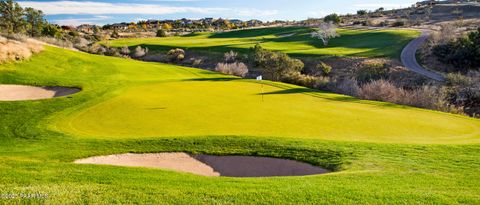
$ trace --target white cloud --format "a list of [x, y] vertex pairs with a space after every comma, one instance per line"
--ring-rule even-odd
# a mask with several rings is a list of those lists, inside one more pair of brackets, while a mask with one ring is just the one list
[[52, 22], [61, 25], [66, 25], [77, 26], [83, 24], [101, 24], [102, 22], [103, 21], [107, 19], [111, 19], [111, 17], [107, 16], [98, 15], [90, 18], [71, 18], [55, 20]]
[[[45, 2], [25, 1], [21, 1], [20, 4], [25, 7], [30, 7], [42, 10], [45, 14], [50, 15], [66, 14], [73, 15], [96, 15], [109, 14], [113, 15], [124, 14], [159, 15], [182, 13], [210, 14], [222, 14], [235, 17], [265, 17], [277, 15], [280, 11], [276, 10], [263, 10], [251, 8], [222, 8], [200, 7], [165, 6], [153, 4], [127, 3], [112, 3], [88, 1], [84, 2], [76, 1], [55, 1]], [[77, 24], [80, 22], [90, 23], [93, 21], [102, 20], [97, 18], [88, 18], [66, 19], [54, 21], [60, 24], [60, 22], [67, 22], [71, 24]], [[161, 1], [165, 2], [170, 1], [200, 1], [198, 0], [150, 0], [153, 1]]]
[[262, 16], [271, 16], [276, 15], [280, 12], [277, 10], [268, 10], [250, 9], [236, 9], [231, 11], [234, 11], [232, 12], [239, 16], [248, 16], [252, 17], [257, 16], [255, 17]]
[[67, 14], [91, 14], [95, 15], [100, 14], [164, 14], [187, 13], [195, 13], [208, 14], [228, 11], [228, 9], [222, 8], [209, 8], [187, 7], [163, 6], [162, 5], [148, 4], [114, 3], [98, 2], [86, 1], [88, 2], [70, 1], [56, 1], [44, 2], [22, 1], [19, 3], [24, 7], [30, 7], [42, 10], [46, 15]]
[[331, 11], [330, 13], [326, 11], [311, 11], [306, 13], [310, 16], [309, 17], [315, 18], [319, 18], [323, 17], [332, 13]]
[[385, 8], [386, 9], [399, 8], [403, 8], [411, 6], [413, 4], [405, 3], [401, 3], [397, 4], [393, 3], [366, 3], [364, 4], [357, 4], [353, 5], [354, 7], [362, 9], [377, 9], [381, 7]]

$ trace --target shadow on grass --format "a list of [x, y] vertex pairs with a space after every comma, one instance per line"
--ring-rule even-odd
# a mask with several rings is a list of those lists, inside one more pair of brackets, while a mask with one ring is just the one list
[[374, 101], [363, 100], [350, 96], [332, 93], [313, 89], [307, 88], [292, 88], [290, 89], [284, 89], [282, 90], [255, 94], [258, 95], [266, 95], [264, 96], [273, 95], [277, 95], [300, 94], [305, 94], [310, 96], [319, 98], [327, 100], [342, 102], [351, 102], [369, 105], [388, 108], [397, 108], [406, 109], [410, 106], [399, 105], [391, 103], [386, 102]]
[[298, 32], [308, 30], [308, 28], [302, 27], [273, 27], [271, 28], [264, 28], [250, 29], [234, 31], [219, 33], [215, 33], [208, 37], [209, 38], [241, 38], [256, 37], [270, 35], [279, 35], [287, 33]]
[[214, 81], [220, 82], [233, 81], [237, 80], [241, 80], [240, 78], [226, 77], [222, 78], [200, 78], [186, 79], [181, 81], [191, 81], [198, 82], [211, 81], [216, 82]]
[[[266, 44], [271, 43], [275, 51], [285, 52], [294, 57], [320, 57], [328, 55], [319, 53], [316, 54], [302, 53], [302, 50], [295, 49], [291, 50], [290, 43], [297, 44], [302, 44], [311, 46], [315, 49], [334, 48], [340, 48], [347, 49], [351, 48], [360, 49], [369, 49], [369, 51], [349, 54], [344, 54], [338, 53], [338, 56], [384, 57], [398, 58], [400, 52], [403, 47], [403, 43], [412, 39], [400, 33], [381, 30], [366, 30], [362, 32], [349, 30], [341, 32], [341, 37], [337, 38], [331, 40], [329, 46], [325, 47], [320, 40], [311, 38], [310, 33], [313, 29], [302, 27], [276, 27], [272, 28], [265, 28], [241, 30], [219, 33], [193, 33], [181, 37], [186, 39], [190, 38], [201, 39], [196, 37], [204, 36], [206, 43], [197, 47], [179, 46], [173, 46], [149, 44], [139, 44], [129, 47], [133, 49], [137, 46], [147, 47], [152, 51], [166, 52], [173, 48], [180, 48], [187, 50], [215, 53], [224, 53], [231, 50], [243, 54], [247, 54], [256, 43]], [[243, 38], [244, 43], [227, 43], [223, 45], [209, 45], [209, 39], [215, 40], [215, 38], [219, 39], [238, 38]], [[290, 33], [296, 33], [295, 35], [286, 37], [278, 37], [284, 34]], [[274, 35], [278, 38], [265, 38], [270, 35]], [[282, 43], [288, 43], [283, 46]]]

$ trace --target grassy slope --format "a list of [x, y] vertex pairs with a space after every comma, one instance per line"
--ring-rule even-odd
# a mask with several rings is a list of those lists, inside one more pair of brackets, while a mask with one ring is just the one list
[[[269, 28], [245, 30], [222, 33], [202, 33], [186, 36], [162, 38], [126, 39], [121, 39], [108, 42], [112, 46], [133, 46], [140, 45], [149, 47], [152, 50], [166, 51], [167, 49], [179, 47], [181, 48], [205, 51], [222, 52], [233, 50], [245, 53], [249, 48], [253, 47], [256, 43], [260, 43], [264, 48], [281, 51], [292, 55], [301, 56], [321, 56], [325, 55], [332, 56], [384, 57], [399, 58], [402, 48], [412, 39], [419, 35], [419, 31], [407, 30], [353, 30], [339, 29], [339, 33], [341, 37], [331, 40], [329, 46], [325, 48], [321, 40], [310, 38], [311, 29], [307, 28], [288, 27], [286, 28]], [[291, 34], [295, 32], [294, 36], [282, 37], [282, 34]]]
[[[50, 194], [46, 199], [0, 199], [0, 203], [26, 202], [47, 203], [92, 203], [101, 204], [124, 203], [176, 203], [193, 204], [216, 203], [302, 203], [335, 204], [381, 203], [396, 204], [415, 203], [430, 204], [459, 203], [480, 204], [480, 173], [480, 148], [479, 144], [463, 145], [410, 145], [342, 142], [308, 139], [257, 138], [253, 137], [185, 137], [130, 139], [123, 138], [111, 139], [80, 138], [49, 130], [46, 126], [56, 121], [54, 116], [69, 110], [97, 103], [116, 95], [129, 86], [168, 80], [181, 80], [199, 78], [217, 78], [221, 76], [203, 71], [166, 65], [139, 62], [75, 53], [49, 47], [46, 51], [27, 62], [0, 66], [0, 82], [80, 86], [86, 89], [75, 96], [32, 102], [0, 102], [0, 193], [31, 193]], [[94, 155], [129, 152], [157, 152], [162, 151], [185, 151], [195, 153], [224, 154], [239, 154], [284, 157], [306, 161], [326, 167], [343, 171], [325, 175], [304, 177], [286, 177], [255, 179], [213, 178], [142, 168], [125, 168], [108, 166], [76, 165], [71, 163], [74, 159]]]

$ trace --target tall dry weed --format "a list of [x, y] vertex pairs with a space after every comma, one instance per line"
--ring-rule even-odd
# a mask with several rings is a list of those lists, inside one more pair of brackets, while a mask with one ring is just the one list
[[3, 37], [0, 37], [0, 64], [12, 61], [17, 61], [26, 59], [30, 58], [33, 54], [41, 52], [43, 49], [43, 45], [42, 45], [34, 40], [28, 39], [26, 39], [23, 41], [10, 40]]

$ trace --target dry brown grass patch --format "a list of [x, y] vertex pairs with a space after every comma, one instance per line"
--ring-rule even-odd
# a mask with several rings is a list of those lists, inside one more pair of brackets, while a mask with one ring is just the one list
[[3, 37], [0, 37], [0, 64], [12, 61], [17, 61], [27, 59], [31, 57], [34, 54], [41, 52], [43, 49], [43, 45], [42, 45], [34, 40], [28, 39], [24, 41], [20, 41], [10, 40]]

